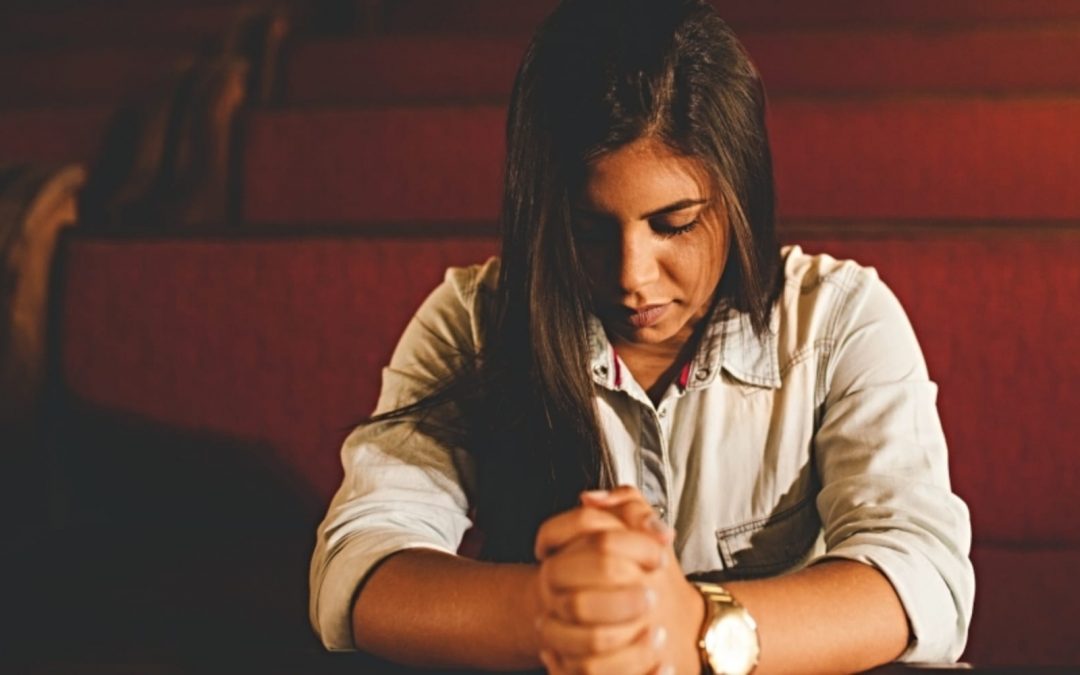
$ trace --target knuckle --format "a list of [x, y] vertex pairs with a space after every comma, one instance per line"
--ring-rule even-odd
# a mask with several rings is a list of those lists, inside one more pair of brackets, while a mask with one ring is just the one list
[[583, 594], [579, 593], [572, 593], [568, 595], [565, 605], [566, 613], [567, 618], [571, 621], [578, 622], [583, 621], [587, 615], [587, 600]]
[[571, 524], [578, 529], [583, 529], [588, 526], [592, 510], [586, 507], [578, 507], [573, 510], [570, 515]]
[[634, 591], [631, 605], [635, 607], [639, 613], [644, 614], [652, 608], [656, 596], [655, 591], [645, 586], [642, 586]]
[[593, 546], [601, 553], [610, 554], [617, 550], [617, 534], [609, 530], [594, 533], [591, 537]]
[[553, 622], [544, 618], [538, 619], [538, 628], [537, 632], [539, 637], [540, 646], [543, 648], [549, 648], [554, 646], [555, 638], [558, 637], [554, 634], [555, 628]]
[[601, 669], [596, 659], [591, 658], [587, 658], [580, 661], [577, 666], [576, 672], [582, 675], [601, 675]]
[[614, 629], [602, 629], [597, 631], [595, 638], [594, 650], [598, 652], [607, 652], [613, 649], [618, 644], [617, 635]]
[[600, 559], [599, 569], [604, 578], [617, 581], [627, 578], [627, 567], [625, 562], [617, 557], [606, 556]]
[[586, 647], [589, 653], [593, 653], [604, 652], [607, 648], [608, 642], [605, 633], [602, 629], [590, 629], [587, 634], [586, 639]]
[[548, 519], [541, 524], [537, 531], [536, 539], [538, 542], [544, 540], [549, 533], [551, 529], [552, 525], [552, 519]]
[[541, 525], [537, 532], [534, 542], [534, 555], [539, 559], [543, 559], [547, 553], [552, 537], [552, 527], [549, 521]]
[[553, 564], [551, 561], [542, 561], [539, 566], [537, 572], [538, 578], [538, 582], [542, 592], [549, 592], [552, 586]]
[[598, 570], [606, 579], [617, 575], [620, 571], [620, 561], [613, 556], [605, 555], [600, 558], [598, 562]]
[[633, 522], [649, 517], [653, 516], [653, 508], [644, 502], [635, 500], [624, 505], [621, 509], [621, 517], [625, 520]]

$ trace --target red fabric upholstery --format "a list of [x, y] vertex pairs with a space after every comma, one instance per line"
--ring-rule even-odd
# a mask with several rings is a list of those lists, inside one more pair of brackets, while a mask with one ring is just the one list
[[974, 615], [967, 648], [962, 658], [977, 665], [1017, 666], [1016, 673], [1033, 666], [1080, 666], [1080, 646], [1076, 638], [1076, 627], [1080, 619], [1080, 586], [1076, 582], [1076, 572], [1080, 567], [1080, 548], [1004, 548], [976, 545], [972, 555], [977, 581]]
[[[774, 0], [770, 2], [756, 2], [744, 0], [714, 0], [722, 16], [736, 28], [768, 26], [824, 26], [840, 24], [939, 23], [974, 21], [1054, 21], [1080, 18], [1080, 7], [1069, 0], [956, 0], [949, 2], [934, 0], [825, 0], [818, 2], [799, 0]], [[440, 32], [444, 31], [483, 32], [532, 31], [556, 4], [555, 0], [457, 0], [451, 3], [440, 0], [395, 0], [385, 3], [383, 24], [386, 30], [404, 32]]]
[[522, 37], [499, 38], [495, 37], [389, 36], [364, 39], [326, 40], [296, 44], [285, 63], [283, 98], [290, 103], [306, 103], [384, 102], [388, 103], [446, 101], [502, 102], [508, 98], [513, 79], [527, 43]]
[[245, 156], [244, 217], [248, 222], [329, 223], [360, 221], [491, 221], [496, 216], [501, 192], [504, 115], [502, 107], [464, 107], [297, 110], [259, 113], [251, 119]]
[[857, 23], [874, 24], [974, 22], [987, 21], [1009, 22], [1020, 21], [1050, 21], [1080, 18], [1080, 8], [1068, 0], [953, 0], [947, 3], [936, 0], [879, 0], [869, 3], [858, 0], [825, 0], [809, 3], [798, 0], [773, 0], [769, 2], [757, 2], [742, 0], [712, 0], [723, 16], [731, 17], [731, 21], [747, 24], [790, 25], [853, 24]]
[[1003, 27], [982, 27], [950, 30], [878, 28], [871, 30], [793, 30], [739, 33], [741, 40], [762, 74], [767, 90], [774, 95], [798, 93], [813, 95], [850, 92], [867, 93], [931, 92], [949, 94], [995, 92], [1015, 96], [1021, 93], [1075, 91], [1080, 84], [1080, 33], [1073, 27], [1042, 26], [1033, 28], [1010, 25]]
[[[745, 32], [739, 35], [758, 67], [771, 95], [840, 93], [985, 92], [1021, 93], [1072, 90], [1080, 86], [1080, 42], [1076, 28], [1009, 28], [955, 30], [792, 30]], [[285, 64], [284, 99], [292, 104], [387, 103], [449, 101], [502, 102], [507, 99], [527, 41], [525, 37], [395, 35], [362, 39], [313, 41], [296, 45]]]
[[222, 241], [133, 241], [84, 239], [71, 241], [64, 283], [62, 368], [71, 394], [80, 400], [188, 430], [268, 443], [277, 459], [301, 477], [304, 486], [324, 501], [341, 480], [337, 450], [346, 430], [372, 411], [378, 391], [380, 371], [417, 304], [436, 286], [447, 266], [484, 259], [495, 251], [491, 240], [452, 239], [438, 240], [293, 239]]
[[192, 51], [184, 48], [144, 46], [136, 48], [104, 47], [40, 50], [11, 50], [0, 52], [0, 105], [117, 103], [125, 96], [142, 89], [192, 60]]
[[[171, 514], [181, 531], [162, 544], [166, 560], [200, 528], [240, 524], [245, 538], [264, 533], [248, 552], [222, 568], [199, 559], [178, 579], [161, 581], [151, 552], [140, 580], [155, 590], [126, 595], [156, 599], [194, 582], [204, 597], [228, 598], [231, 621], [255, 620], [259, 631], [279, 636], [282, 645], [297, 634], [303, 598], [296, 594], [254, 604], [264, 614], [248, 618], [245, 593], [259, 593], [229, 575], [249, 575], [255, 560], [261, 577], [289, 585], [301, 577], [303, 560], [290, 553], [310, 546], [310, 529], [339, 480], [338, 447], [350, 424], [369, 412], [379, 388], [379, 373], [408, 318], [448, 265], [481, 260], [496, 249], [492, 238], [404, 239], [324, 236], [125, 240], [74, 233], [65, 239], [59, 294], [59, 363], [65, 401], [57, 427], [72, 434], [61, 454], [77, 466], [75, 485], [104, 481], [101, 510], [138, 520], [137, 509]], [[953, 482], [973, 511], [979, 591], [969, 659], [980, 664], [1039, 663], [1080, 664], [1080, 644], [1070, 637], [1079, 600], [1068, 577], [1080, 560], [1080, 527], [1073, 515], [1080, 473], [1076, 425], [1068, 423], [1080, 403], [1074, 384], [1080, 377], [1077, 342], [1080, 234], [1073, 230], [971, 229], [946, 231], [794, 236], [809, 251], [825, 251], [875, 266], [904, 303], [924, 347], [932, 376], [940, 385], [939, 404], [950, 445]], [[180, 618], [158, 618], [166, 628], [179, 620], [195, 641], [206, 639], [197, 598], [179, 602]], [[132, 504], [142, 493], [128, 485], [146, 478], [171, 474], [178, 489]], [[300, 530], [282, 530], [278, 502], [293, 500], [290, 490], [301, 492]], [[275, 475], [289, 477], [285, 488], [255, 488]], [[126, 418], [130, 421], [118, 435], [108, 420]], [[207, 503], [202, 494], [218, 489], [226, 498]], [[124, 591], [124, 583], [110, 581], [109, 593]], [[108, 568], [109, 551], [93, 564]]]
[[0, 110], [0, 163], [34, 162], [43, 163], [62, 163], [87, 160], [92, 157], [97, 150], [111, 111], [108, 106], [84, 106], [67, 108], [13, 109]]
[[1007, 219], [1044, 218], [1075, 218], [1080, 215], [1080, 193], [1071, 188], [1073, 176], [1080, 175], [1080, 126], [1073, 121], [1080, 112], [1080, 99], [1055, 99], [925, 99], [845, 102], [788, 101], [774, 105], [769, 121], [776, 162], [777, 187], [782, 215], [805, 217]]
[[[850, 218], [1051, 219], [1080, 217], [1080, 191], [1073, 188], [1080, 171], [1080, 99], [919, 99], [897, 100], [777, 100], [771, 108], [770, 117], [781, 216], [789, 218]], [[342, 222], [492, 220], [498, 212], [503, 155], [504, 113], [501, 107], [446, 107], [423, 108], [297, 109], [259, 113], [251, 121], [245, 160], [245, 217], [252, 222], [338, 223]]]
[[20, 8], [6, 7], [0, 18], [0, 36], [6, 46], [30, 47], [70, 45], [163, 44], [178, 44], [197, 45], [199, 40], [219, 34], [229, 27], [243, 9], [235, 3], [157, 3], [118, 3], [114, 6], [74, 3], [58, 8]]

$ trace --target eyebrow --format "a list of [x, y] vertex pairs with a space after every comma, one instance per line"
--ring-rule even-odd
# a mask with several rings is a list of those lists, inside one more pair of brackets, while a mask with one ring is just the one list
[[[683, 199], [638, 216], [640, 220], [647, 220], [659, 216], [680, 211], [696, 206], [707, 204], [708, 199]], [[599, 217], [605, 217], [609, 214], [606, 214], [581, 207], [575, 207], [575, 210], [587, 215]]]

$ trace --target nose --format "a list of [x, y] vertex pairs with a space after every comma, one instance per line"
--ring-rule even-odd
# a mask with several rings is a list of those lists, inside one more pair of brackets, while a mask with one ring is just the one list
[[651, 284], [657, 280], [660, 268], [652, 230], [647, 224], [636, 223], [622, 228], [621, 243], [618, 262], [620, 290], [627, 296], [640, 295]]

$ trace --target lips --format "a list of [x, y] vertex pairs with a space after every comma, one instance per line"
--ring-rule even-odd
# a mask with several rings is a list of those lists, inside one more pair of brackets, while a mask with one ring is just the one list
[[658, 304], [648, 305], [637, 308], [628, 308], [629, 312], [628, 322], [636, 328], [645, 328], [653, 325], [660, 321], [670, 305], [670, 303]]

